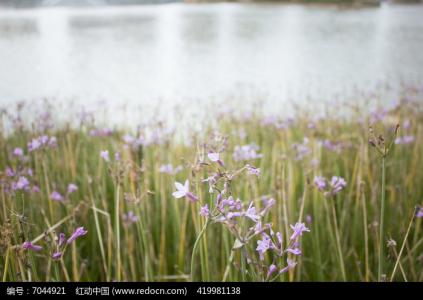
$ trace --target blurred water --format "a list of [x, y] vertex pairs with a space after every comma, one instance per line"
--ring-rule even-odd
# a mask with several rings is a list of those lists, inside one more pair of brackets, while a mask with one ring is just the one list
[[370, 91], [385, 83], [396, 86], [401, 81], [419, 84], [423, 79], [423, 5], [387, 5], [358, 9], [326, 6], [261, 4], [207, 4], [201, 5], [169, 4], [163, 5], [95, 8], [57, 8], [30, 10], [0, 10], [0, 105], [4, 106], [25, 99], [34, 100], [46, 97], [58, 102], [72, 99], [74, 107], [97, 105], [101, 100], [101, 107], [113, 107], [112, 119], [118, 122], [128, 118], [128, 114], [118, 113], [123, 106], [131, 108], [140, 107], [146, 117], [169, 113], [176, 107], [190, 115], [201, 115], [216, 103], [223, 103], [220, 108], [229, 103], [241, 103], [242, 108], [260, 97], [264, 99], [264, 109], [270, 111], [283, 111], [289, 103], [310, 103], [327, 105], [360, 91]]

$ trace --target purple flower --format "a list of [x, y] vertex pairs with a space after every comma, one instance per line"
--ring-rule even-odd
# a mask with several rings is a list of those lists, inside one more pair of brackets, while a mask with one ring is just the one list
[[114, 157], [115, 161], [120, 161], [121, 160], [121, 156], [119, 152], [115, 152], [115, 153]]
[[346, 187], [347, 183], [344, 179], [344, 178], [336, 176], [333, 176], [330, 183], [332, 191], [331, 190], [332, 195], [334, 195], [341, 191], [342, 189]]
[[160, 173], [164, 173], [172, 175], [176, 174], [182, 170], [182, 166], [178, 165], [175, 169], [172, 164], [165, 164], [160, 166], [159, 171]]
[[400, 144], [410, 144], [414, 142], [415, 138], [414, 136], [408, 135], [409, 136], [397, 137], [395, 140], [395, 144], [399, 145]]
[[342, 151], [343, 147], [344, 146], [342, 142], [333, 142], [327, 139], [322, 142], [322, 146], [327, 149], [333, 152], [340, 153]]
[[135, 215], [133, 211], [130, 211], [126, 214], [125, 214], [122, 216], [123, 222], [129, 225], [129, 224], [136, 223], [138, 220], [138, 216]]
[[24, 154], [22, 149], [20, 148], [15, 148], [13, 152], [13, 155], [18, 157], [22, 157], [23, 155]]
[[76, 186], [74, 183], [70, 183], [68, 186], [67, 191], [68, 194], [70, 194], [78, 190], [77, 184]]
[[301, 251], [298, 247], [294, 247], [296, 248], [290, 248], [286, 249], [286, 252], [288, 252], [298, 256], [299, 254], [300, 256], [302, 252]]
[[275, 264], [271, 264], [268, 269], [267, 277], [269, 278], [273, 273], [277, 271], [277, 268]]
[[57, 146], [57, 138], [53, 136], [52, 138], [51, 136], [48, 142], [48, 146], [50, 146], [52, 148], [56, 148]]
[[315, 186], [319, 189], [317, 190], [323, 191], [325, 190], [327, 185], [326, 183], [326, 179], [324, 177], [320, 176], [315, 176], [314, 181]]
[[84, 231], [84, 227], [78, 227], [67, 241], [67, 244], [69, 244], [71, 243], [78, 238], [78, 237], [83, 236], [89, 231], [85, 230]]
[[257, 246], [256, 250], [259, 254], [260, 258], [260, 260], [264, 260], [264, 254], [267, 250], [275, 248], [275, 247], [269, 236], [267, 234], [263, 234], [262, 237], [262, 239], [257, 241]]
[[293, 144], [292, 147], [296, 152], [296, 160], [300, 160], [304, 158], [309, 152], [310, 154], [310, 150], [308, 146], [309, 141], [308, 138], [304, 138], [302, 143], [301, 144], [297, 143]]
[[57, 141], [56, 137], [50, 137], [46, 135], [44, 135], [37, 138], [32, 139], [31, 142], [28, 143], [28, 151], [31, 152], [42, 148], [47, 146], [51, 148], [55, 148], [57, 145]]
[[206, 204], [200, 208], [200, 215], [204, 217], [208, 217], [210, 214], [209, 208], [207, 204]]
[[210, 152], [209, 154], [208, 152], [208, 157], [210, 161], [215, 162], [217, 162], [219, 165], [224, 166], [223, 162], [220, 158], [220, 154], [217, 152]]
[[247, 171], [249, 175], [254, 175], [258, 177], [260, 176], [260, 170], [261, 169], [257, 168], [247, 165]]
[[307, 214], [305, 218], [307, 224], [311, 224], [312, 222], [312, 216], [309, 214]]
[[21, 176], [17, 182], [14, 187], [15, 190], [27, 190], [29, 188], [29, 184], [30, 184], [26, 177], [22, 176]]
[[52, 258], [53, 260], [57, 260], [61, 258], [62, 256], [62, 252], [58, 251], [52, 254]]
[[278, 245], [280, 249], [282, 249], [283, 243], [282, 234], [279, 232], [277, 232], [276, 235], [278, 241]]
[[105, 159], [103, 160], [107, 162], [109, 162], [110, 161], [109, 152], [106, 150], [102, 151], [100, 153], [101, 158]]
[[58, 245], [59, 247], [64, 244], [64, 243], [66, 240], [65, 234], [64, 233], [60, 233], [58, 239]]
[[13, 169], [9, 167], [7, 167], [5, 171], [6, 175], [6, 176], [10, 177], [14, 177], [15, 175], [15, 173]]
[[55, 201], [64, 201], [64, 197], [58, 192], [57, 191], [53, 191], [50, 196], [51, 199]]
[[294, 225], [290, 225], [291, 229], [294, 231], [290, 238], [291, 242], [292, 240], [296, 240], [299, 236], [302, 236], [302, 233], [305, 232], [310, 232], [310, 230], [306, 227], [304, 223], [300, 223], [298, 222]]
[[99, 137], [104, 137], [111, 136], [113, 132], [111, 129], [107, 128], [103, 128], [101, 129], [94, 129], [90, 131], [90, 135], [92, 136]]
[[41, 141], [40, 143], [39, 139], [32, 139], [32, 141], [28, 143], [28, 151], [30, 152], [34, 151], [38, 149], [42, 146]]
[[259, 213], [263, 216], [269, 211], [271, 207], [272, 207], [276, 204], [276, 200], [272, 198], [263, 197], [262, 199], [263, 205], [264, 203], [264, 207], [263, 210]]
[[26, 241], [22, 244], [22, 248], [26, 250], [29, 250], [38, 251], [42, 250], [42, 247], [38, 245], [35, 245], [28, 241]]
[[183, 186], [180, 182], [175, 182], [175, 186], [177, 190], [177, 191], [172, 194], [174, 197], [178, 199], [184, 197], [188, 198], [190, 201], [194, 202], [198, 201], [198, 197], [197, 197], [189, 191], [189, 182], [190, 181], [186, 180]]
[[234, 161], [243, 161], [255, 159], [263, 157], [261, 156], [263, 155], [256, 152], [260, 149], [257, 145], [253, 144], [249, 144], [249, 145], [240, 146], [236, 146], [234, 150], [233, 157]]
[[423, 207], [420, 207], [416, 215], [417, 218], [423, 218]]
[[287, 260], [287, 265], [288, 263], [287, 267], [283, 268], [280, 272], [280, 274], [285, 273], [291, 269], [293, 269], [296, 265], [297, 264], [294, 260], [288, 259]]
[[260, 217], [256, 212], [256, 208], [253, 206], [253, 202], [251, 202], [248, 208], [245, 212], [245, 216], [252, 220], [252, 221], [257, 222], [260, 218]]

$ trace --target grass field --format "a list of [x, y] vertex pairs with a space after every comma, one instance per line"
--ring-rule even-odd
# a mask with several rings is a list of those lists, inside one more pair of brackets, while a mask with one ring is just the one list
[[412, 89], [397, 104], [368, 113], [364, 109], [350, 110], [348, 118], [329, 114], [321, 118], [299, 113], [292, 119], [268, 118], [257, 112], [240, 118], [228, 114], [220, 115], [216, 125], [181, 142], [159, 125], [137, 132], [125, 132], [120, 129], [108, 129], [83, 120], [78, 126], [58, 125], [51, 121], [48, 112], [28, 127], [16, 111], [2, 112], [2, 124], [13, 124], [10, 129], [2, 128], [0, 138], [1, 206], [0, 274], [3, 281], [342, 281], [423, 281], [423, 237], [422, 233], [423, 199], [423, 98]]

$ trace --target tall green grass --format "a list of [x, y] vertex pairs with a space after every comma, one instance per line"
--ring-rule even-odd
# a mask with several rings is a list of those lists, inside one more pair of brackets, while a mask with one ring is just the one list
[[[4, 281], [113, 281], [184, 281], [191, 280], [220, 281], [263, 280], [241, 272], [247, 267], [241, 252], [233, 248], [234, 241], [230, 233], [219, 224], [210, 223], [199, 214], [200, 205], [212, 205], [215, 195], [208, 194], [208, 184], [201, 181], [209, 175], [198, 164], [204, 155], [201, 144], [208, 143], [213, 131], [217, 130], [228, 138], [228, 146], [221, 156], [228, 170], [240, 169], [247, 163], [233, 161], [232, 154], [235, 145], [258, 144], [263, 158], [247, 162], [261, 170], [260, 178], [241, 174], [233, 183], [232, 192], [246, 204], [253, 200], [259, 208], [261, 195], [271, 196], [277, 201], [266, 219], [288, 240], [290, 233], [289, 225], [307, 219], [311, 231], [302, 237], [302, 254], [295, 269], [278, 277], [277, 281], [377, 281], [383, 277], [395, 281], [423, 281], [423, 251], [422, 218], [415, 218], [416, 206], [423, 204], [423, 125], [422, 98], [412, 102], [405, 102], [390, 111], [380, 120], [373, 122], [365, 111], [358, 111], [344, 118], [331, 115], [318, 119], [299, 113], [291, 125], [285, 129], [263, 124], [263, 115], [256, 113], [244, 118], [222, 115], [214, 128], [193, 136], [191, 143], [181, 143], [170, 137], [162, 138], [163, 142], [137, 148], [126, 147], [122, 139], [125, 133], [117, 128], [110, 136], [94, 137], [89, 134], [94, 125], [52, 127], [43, 133], [57, 137], [57, 148], [40, 150], [28, 153], [26, 144], [39, 135], [34, 128], [14, 127], [11, 135], [2, 130], [0, 137], [0, 169], [30, 167], [34, 173], [30, 180], [41, 188], [39, 193], [17, 191], [10, 194], [3, 185], [9, 180], [4, 171], [1, 175], [2, 185], [0, 214], [1, 234], [0, 272]], [[416, 139], [410, 144], [393, 144], [382, 169], [380, 155], [368, 142], [370, 124], [389, 141], [396, 124], [400, 124], [398, 136], [413, 135]], [[326, 198], [312, 184], [316, 175], [344, 177], [348, 186], [335, 197]], [[78, 226], [84, 226], [89, 232], [67, 247], [62, 259], [53, 261], [50, 248], [60, 231], [69, 236]], [[175, 181], [184, 182], [187, 177], [200, 201], [196, 203], [172, 197]], [[61, 203], [49, 199], [53, 189], [65, 194], [67, 185], [73, 181], [79, 188]], [[309, 153], [297, 161], [293, 144], [302, 142], [304, 137], [308, 138]], [[168, 163], [184, 166], [182, 171], [174, 175], [159, 172], [160, 166]], [[339, 151], [331, 151], [318, 142], [326, 139], [343, 144]], [[25, 240], [44, 247], [42, 251], [25, 251], [20, 247]], [[15, 146], [23, 148], [28, 161], [22, 162], [12, 155]], [[121, 217], [131, 210], [138, 216], [138, 221], [127, 225]], [[99, 156], [102, 150], [109, 150], [111, 162], [107, 163]], [[399, 246], [386, 247], [389, 239], [395, 240]], [[113, 156], [116, 151], [122, 156], [120, 162], [115, 162]], [[405, 120], [410, 120], [410, 128], [401, 127]]]

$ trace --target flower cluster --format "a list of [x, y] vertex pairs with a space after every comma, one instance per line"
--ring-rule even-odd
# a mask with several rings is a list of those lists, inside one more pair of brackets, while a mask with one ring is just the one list
[[313, 181], [315, 186], [316, 186], [319, 191], [324, 192], [325, 197], [328, 197], [333, 196], [337, 194], [343, 189], [346, 187], [347, 183], [344, 178], [336, 176], [333, 176], [330, 181], [328, 180], [324, 177], [320, 176], [316, 176]]
[[340, 141], [333, 141], [326, 139], [322, 141], [321, 140], [321, 145], [326, 149], [328, 150], [339, 154], [340, 153], [346, 148], [350, 146], [348, 143]]
[[292, 148], [295, 152], [295, 159], [297, 160], [301, 160], [307, 155], [310, 153], [310, 150], [308, 146], [309, 142], [309, 140], [308, 138], [304, 138], [302, 143], [296, 143], [291, 146]]
[[[281, 232], [273, 232], [271, 223], [264, 223], [264, 218], [276, 202], [273, 198], [262, 197], [262, 201], [263, 205], [262, 209], [258, 209], [253, 201], [247, 206], [239, 199], [235, 199], [231, 196], [224, 198], [222, 194], [218, 194], [212, 210], [207, 204], [201, 207], [199, 212], [201, 216], [206, 217], [213, 223], [221, 223], [233, 234], [236, 240], [234, 247], [236, 249], [243, 247], [248, 247], [255, 239], [257, 244], [255, 248], [259, 258], [260, 270], [267, 270], [264, 278], [268, 280], [273, 276], [277, 276], [295, 267], [296, 263], [289, 255], [297, 256], [302, 254], [299, 243], [299, 239], [303, 233], [310, 231], [303, 223], [297, 223], [291, 226], [293, 231], [288, 243], [287, 247], [283, 247], [283, 240]], [[272, 253], [272, 262], [270, 266], [266, 267], [261, 266], [265, 260], [266, 253]], [[253, 223], [246, 231], [241, 224], [246, 223], [243, 219]], [[287, 257], [287, 265], [281, 265], [280, 259], [285, 256]], [[248, 258], [249, 263], [254, 265], [253, 260]]]
[[32, 152], [40, 149], [49, 148], [56, 148], [57, 146], [57, 140], [55, 136], [50, 137], [46, 135], [42, 135], [42, 136], [35, 138], [30, 141], [27, 146], [28, 148], [28, 152]]
[[113, 134], [113, 130], [109, 128], [95, 128], [97, 129], [93, 129], [90, 131], [90, 135], [94, 137], [107, 137], [112, 135]]
[[415, 137], [411, 135], [405, 135], [407, 136], [397, 137], [394, 142], [394, 143], [398, 145], [404, 144], [404, 145], [413, 143], [415, 141]]
[[71, 194], [77, 191], [78, 189], [77, 185], [73, 183], [70, 183], [67, 188], [67, 190], [65, 196], [63, 195], [59, 192], [55, 190], [50, 194], [50, 199], [54, 201], [61, 202], [66, 200], [70, 194]]
[[[57, 236], [57, 240], [53, 246], [51, 256], [54, 260], [57, 260], [61, 258], [66, 249], [67, 245], [68, 245], [72, 243], [78, 238], [87, 234], [88, 231], [83, 228], [85, 227], [78, 227], [71, 235], [67, 240], [66, 237], [64, 233], [60, 233], [58, 237]], [[24, 250], [40, 251], [44, 248], [40, 245], [36, 245], [29, 241], [25, 241], [20, 247]]]
[[174, 168], [172, 164], [164, 164], [160, 166], [159, 171], [161, 173], [163, 173], [171, 175], [175, 175], [181, 171], [183, 169], [181, 165], [179, 165], [175, 167]]
[[254, 144], [250, 144], [246, 145], [240, 146], [235, 146], [233, 155], [233, 159], [236, 161], [244, 161], [256, 159], [263, 157], [261, 156], [263, 155], [256, 152], [259, 151], [260, 147]]
[[36, 193], [40, 191], [39, 187], [35, 183], [31, 183], [33, 175], [33, 172], [31, 168], [25, 168], [19, 167], [15, 170], [8, 166], [3, 173], [7, 176], [1, 179], [0, 183], [4, 189], [6, 193], [12, 193], [20, 191], [27, 192], [32, 192]]

